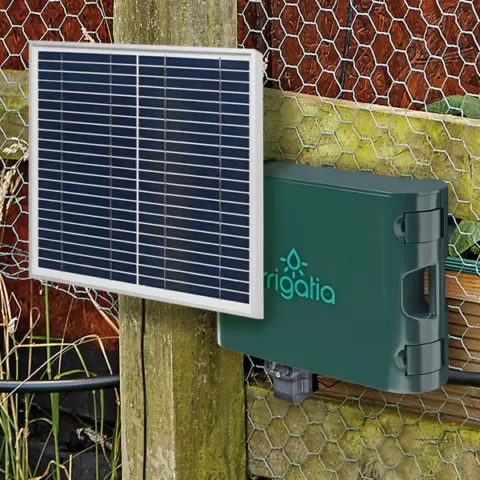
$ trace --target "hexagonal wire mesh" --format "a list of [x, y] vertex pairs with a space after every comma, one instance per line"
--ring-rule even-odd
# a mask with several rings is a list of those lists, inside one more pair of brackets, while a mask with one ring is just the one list
[[[291, 0], [238, 0], [239, 47], [254, 47], [265, 53], [266, 86], [284, 92], [280, 96], [271, 91], [266, 95], [266, 154], [298, 162], [418, 178], [434, 176], [450, 183], [451, 226], [450, 269], [448, 273], [452, 367], [480, 372], [478, 341], [480, 290], [478, 286], [478, 221], [477, 166], [480, 155], [478, 124], [480, 86], [479, 62], [480, 10], [477, 1], [439, 0]], [[475, 391], [448, 387], [433, 395], [405, 398], [320, 378], [320, 395], [299, 405], [288, 406], [271, 397], [271, 385], [260, 363], [251, 358], [247, 376], [248, 400], [249, 452], [252, 473], [277, 478], [479, 478], [478, 437], [459, 426], [477, 422], [480, 417]], [[111, 42], [112, 0], [0, 0], [0, 63], [2, 87], [0, 98], [0, 141], [3, 152], [0, 194], [2, 233], [0, 268], [5, 279], [26, 279], [28, 263], [25, 144], [14, 145], [13, 138], [26, 139], [28, 88], [21, 71], [28, 67], [28, 39]], [[110, 294], [90, 292], [112, 316], [116, 315], [116, 298]], [[64, 287], [74, 297], [87, 298], [83, 289]], [[428, 105], [432, 114], [413, 114]], [[434, 112], [454, 114], [458, 117], [435, 116]], [[317, 95], [317, 102], [301, 94]]]
[[[22, 289], [15, 280], [28, 280], [28, 206], [27, 193], [28, 167], [28, 81], [25, 73], [28, 69], [28, 44], [30, 40], [40, 40], [106, 42], [112, 42], [113, 0], [0, 0], [0, 157], [1, 161], [0, 188], [0, 217], [1, 231], [0, 254], [0, 270], [14, 293], [17, 289]], [[76, 298], [93, 301], [95, 305], [113, 318], [117, 316], [117, 296], [104, 292], [88, 291], [84, 289], [59, 285], [50, 285], [54, 288], [65, 292]], [[19, 315], [23, 314], [18, 304]]]
[[[478, 170], [480, 149], [480, 3], [474, 0], [238, 0], [239, 47], [258, 49], [264, 53], [265, 77], [265, 95], [265, 155], [300, 163], [417, 178], [434, 177], [449, 183], [449, 250], [447, 287], [450, 321], [450, 367], [480, 372], [480, 321], [479, 216]], [[478, 389], [448, 386], [430, 394], [415, 396], [394, 395], [319, 377], [319, 394], [300, 405], [288, 405], [273, 398], [271, 381], [265, 374], [262, 361], [250, 357], [246, 374], [249, 469], [254, 478], [317, 479], [347, 479], [480, 478], [480, 438], [476, 432], [480, 418]]]

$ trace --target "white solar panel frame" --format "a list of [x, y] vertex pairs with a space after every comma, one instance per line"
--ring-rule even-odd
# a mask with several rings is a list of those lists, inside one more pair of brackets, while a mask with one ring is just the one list
[[[32, 278], [54, 282], [67, 284], [182, 305], [259, 319], [263, 318], [264, 307], [263, 270], [263, 250], [264, 246], [263, 231], [263, 160], [263, 59], [261, 53], [250, 49], [154, 46], [150, 45], [121, 45], [83, 44], [63, 42], [40, 42], [30, 42], [29, 51], [30, 72], [29, 77], [29, 234], [30, 241], [29, 262], [29, 273]], [[249, 206], [250, 218], [250, 268], [249, 275], [250, 287], [248, 304], [161, 289], [140, 285], [131, 285], [121, 282], [43, 268], [39, 266], [38, 228], [39, 224], [38, 131], [38, 113], [39, 108], [38, 87], [38, 54], [42, 51], [115, 54], [129, 54], [147, 56], [170, 56], [174, 57], [249, 61], [250, 66], [249, 105], [250, 154], [249, 158], [250, 170]]]

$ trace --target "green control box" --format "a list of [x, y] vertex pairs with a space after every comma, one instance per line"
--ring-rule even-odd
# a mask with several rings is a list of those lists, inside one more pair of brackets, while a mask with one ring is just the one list
[[[448, 209], [447, 184], [431, 179], [416, 180], [375, 175], [367, 172], [351, 172], [272, 161], [265, 164], [264, 205], [264, 262], [265, 315], [262, 321], [220, 313], [218, 321], [218, 341], [222, 347], [283, 365], [382, 390], [403, 393], [419, 393], [434, 390], [446, 383], [448, 378], [448, 327], [444, 269], [448, 243], [446, 234]], [[428, 272], [428, 296], [425, 295], [425, 273]]]

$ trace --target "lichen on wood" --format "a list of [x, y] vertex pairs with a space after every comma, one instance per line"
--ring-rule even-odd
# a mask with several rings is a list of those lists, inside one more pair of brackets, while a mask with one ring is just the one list
[[476, 219], [480, 216], [480, 193], [476, 187], [480, 182], [480, 121], [437, 114], [361, 104], [348, 101], [322, 98], [317, 96], [298, 94], [269, 89], [265, 89], [264, 146], [265, 156], [295, 160], [300, 163], [321, 166], [332, 166], [348, 170], [369, 170], [379, 174], [395, 176], [411, 176], [416, 179], [427, 178], [437, 178], [449, 183], [449, 211], [459, 218]]
[[[197, 309], [121, 296], [120, 301], [121, 329], [120, 342], [121, 396], [122, 401], [123, 471], [124, 478], [135, 480], [142, 476], [143, 454], [147, 455], [147, 477], [162, 480], [192, 479], [205, 480], [242, 479], [245, 473], [243, 361], [241, 355], [223, 349], [217, 345], [215, 314]], [[141, 322], [143, 308], [145, 319], [145, 371], [142, 373]], [[144, 418], [144, 401], [141, 374], [145, 374], [147, 399], [147, 419]], [[144, 452], [143, 434], [146, 419], [148, 451]]]
[[461, 478], [480, 478], [480, 467], [475, 454], [480, 448], [480, 430], [463, 427], [436, 417], [425, 415], [421, 416], [390, 406], [377, 407], [350, 401], [344, 401], [316, 395], [307, 399], [299, 406], [274, 398], [270, 389], [250, 386], [247, 390], [247, 403], [249, 410], [249, 470], [251, 474], [268, 478], [303, 478], [319, 480], [359, 480], [363, 478], [415, 480], [423, 475], [440, 480], [450, 480], [457, 477], [454, 468], [459, 470]]
[[122, 43], [176, 45], [223, 47], [236, 47], [237, 43], [236, 27], [237, 23], [237, 17], [236, 2], [230, 1], [212, 0], [117, 0], [114, 5], [114, 38]]

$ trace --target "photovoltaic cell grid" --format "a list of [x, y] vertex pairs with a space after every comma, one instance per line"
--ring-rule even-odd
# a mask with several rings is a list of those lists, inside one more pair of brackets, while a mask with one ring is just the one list
[[180, 51], [95, 51], [95, 47], [78, 49], [34, 44], [32, 48], [31, 72], [36, 72], [30, 92], [37, 92], [31, 110], [36, 117], [31, 119], [33, 155], [31, 163], [31, 184], [36, 194], [32, 202], [32, 276], [223, 311], [232, 311], [259, 317], [263, 315], [263, 290], [254, 286], [262, 284], [262, 173], [261, 129], [257, 124], [252, 136], [253, 120], [261, 104], [261, 56], [253, 51], [235, 55], [223, 55], [203, 49], [193, 55]]

